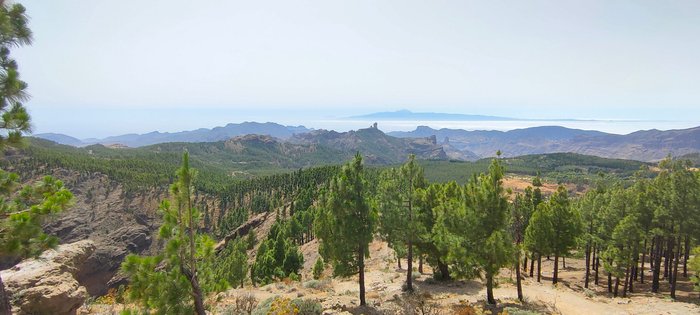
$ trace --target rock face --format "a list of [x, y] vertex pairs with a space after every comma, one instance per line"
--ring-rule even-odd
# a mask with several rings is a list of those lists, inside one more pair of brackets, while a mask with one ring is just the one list
[[13, 309], [13, 314], [75, 314], [76, 310], [83, 304], [88, 295], [86, 288], [80, 285], [76, 278], [77, 273], [88, 258], [96, 250], [93, 242], [89, 240], [84, 240], [78, 242], [62, 245], [56, 249], [44, 252], [40, 257], [26, 260], [11, 268], [0, 273], [10, 298]]

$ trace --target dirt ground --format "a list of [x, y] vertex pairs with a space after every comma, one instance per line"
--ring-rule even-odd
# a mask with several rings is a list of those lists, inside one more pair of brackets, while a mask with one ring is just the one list
[[[439, 282], [432, 279], [430, 268], [426, 264], [423, 275], [418, 272], [414, 282], [417, 294], [409, 298], [401, 292], [401, 288], [406, 279], [406, 270], [399, 269], [392, 250], [384, 242], [376, 241], [371, 244], [371, 257], [367, 261], [366, 275], [367, 307], [359, 307], [357, 276], [348, 278], [332, 278], [328, 269], [321, 280], [311, 281], [311, 269], [317, 257], [317, 242], [312, 242], [301, 247], [305, 260], [302, 282], [285, 281], [258, 287], [249, 286], [220, 293], [209, 298], [213, 314], [221, 314], [241, 296], [252, 295], [260, 302], [276, 296], [286, 297], [292, 299], [314, 299], [321, 303], [325, 314], [401, 314], [400, 309], [406, 300], [419, 299], [431, 307], [431, 314], [456, 314], [458, 309], [468, 305], [485, 305], [486, 289], [480, 280]], [[553, 261], [543, 259], [541, 284], [524, 273], [523, 288], [525, 303], [518, 303], [514, 271], [504, 268], [498, 278], [499, 285], [493, 292], [500, 306], [493, 314], [497, 314], [504, 305], [544, 314], [607, 314], [700, 314], [700, 298], [698, 293], [692, 291], [692, 286], [688, 279], [679, 277], [678, 301], [672, 301], [669, 296], [668, 282], [663, 282], [660, 294], [649, 294], [650, 273], [646, 274], [645, 284], [634, 283], [635, 293], [630, 293], [627, 298], [613, 298], [607, 291], [607, 276], [601, 273], [598, 286], [591, 279], [590, 289], [583, 289], [585, 267], [583, 259], [566, 259], [566, 268], [560, 267], [560, 283], [554, 287], [551, 283]], [[82, 310], [82, 314], [118, 314], [122, 306], [91, 305], [90, 311]], [[402, 267], [406, 269], [406, 262], [402, 260]]]
[[[551, 283], [553, 260], [543, 260], [541, 284], [527, 276], [523, 279], [523, 290], [526, 302], [525, 308], [544, 313], [575, 314], [700, 314], [700, 294], [692, 291], [692, 286], [688, 279], [679, 277], [678, 301], [670, 300], [668, 282], [663, 282], [660, 294], [649, 294], [650, 274], [646, 274], [645, 284], [634, 283], [635, 293], [630, 293], [627, 298], [613, 298], [607, 291], [607, 276], [601, 273], [597, 287], [591, 279], [590, 290], [584, 290], [585, 262], [581, 259], [566, 259], [566, 268], [561, 267], [559, 284], [555, 287]], [[306, 259], [304, 277], [301, 283], [277, 283], [257, 288], [244, 288], [223, 293], [217, 305], [227, 305], [240, 294], [252, 294], [260, 301], [278, 295], [291, 298], [316, 299], [322, 304], [327, 314], [342, 314], [346, 312], [354, 314], [391, 314], [392, 305], [395, 308], [402, 296], [401, 287], [406, 277], [405, 270], [398, 268], [392, 250], [383, 242], [376, 241], [371, 244], [371, 257], [367, 262], [366, 285], [369, 308], [359, 308], [357, 277], [342, 279], [332, 279], [328, 269], [318, 288], [308, 288], [311, 266], [315, 262], [317, 245], [313, 242], [302, 247]], [[424, 274], [419, 274], [414, 283], [419, 293], [427, 293], [429, 303], [433, 303], [445, 314], [452, 314], [457, 306], [469, 304], [482, 304], [486, 296], [485, 286], [478, 280], [442, 282], [433, 281], [430, 267], [424, 265]], [[515, 275], [512, 270], [502, 269], [495, 295], [501, 304], [518, 305], [516, 288], [514, 284]], [[404, 260], [401, 267], [407, 268]]]
[[[509, 189], [514, 193], [510, 195], [513, 199], [516, 193], [524, 193], [525, 189], [532, 186], [533, 176], [516, 175], [510, 174], [503, 179], [503, 184], [505, 188]], [[557, 191], [559, 185], [555, 183], [544, 181], [542, 181], [542, 185], [540, 189], [544, 195], [550, 195]], [[573, 192], [578, 195], [582, 194], [585, 190], [578, 191], [576, 184], [568, 184], [564, 184], [569, 192]]]

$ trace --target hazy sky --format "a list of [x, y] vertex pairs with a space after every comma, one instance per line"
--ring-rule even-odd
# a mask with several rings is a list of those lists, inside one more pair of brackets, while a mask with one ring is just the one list
[[223, 1], [28, 0], [20, 2], [27, 7], [35, 37], [34, 45], [13, 51], [33, 99], [28, 103], [38, 132], [61, 132], [83, 137], [156, 130], [170, 131], [208, 127], [246, 120], [277, 121], [314, 126], [312, 120], [399, 109], [494, 115], [527, 118], [586, 118], [700, 120], [700, 1], [403, 1]]

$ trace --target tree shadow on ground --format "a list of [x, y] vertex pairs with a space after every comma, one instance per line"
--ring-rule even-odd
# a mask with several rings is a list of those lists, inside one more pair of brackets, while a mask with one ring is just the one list
[[439, 281], [431, 278], [426, 278], [428, 279], [414, 280], [414, 285], [421, 291], [429, 292], [432, 294], [442, 294], [446, 293], [457, 294], [475, 295], [479, 293], [484, 286], [481, 282], [474, 280], [459, 281], [451, 280]]
[[378, 309], [374, 307], [370, 306], [355, 306], [351, 307], [342, 309], [354, 315], [384, 315], [385, 313]]

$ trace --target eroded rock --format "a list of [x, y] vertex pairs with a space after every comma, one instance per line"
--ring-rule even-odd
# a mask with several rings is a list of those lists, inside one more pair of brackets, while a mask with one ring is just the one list
[[83, 240], [75, 243], [60, 245], [57, 249], [46, 251], [38, 257], [26, 260], [7, 270], [0, 272], [13, 308], [13, 314], [75, 314], [76, 310], [83, 304], [88, 295], [86, 288], [80, 285], [76, 278], [76, 276], [86, 260], [95, 250], [95, 244], [90, 240]]

